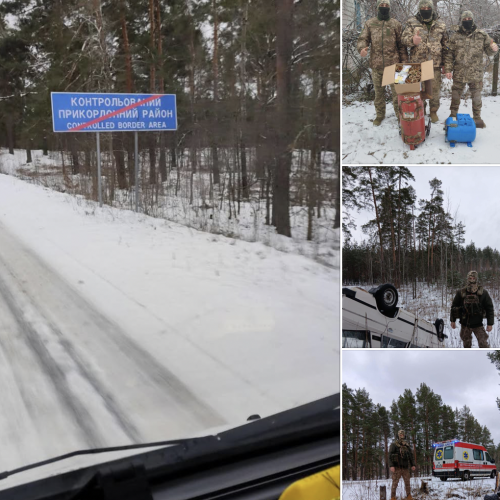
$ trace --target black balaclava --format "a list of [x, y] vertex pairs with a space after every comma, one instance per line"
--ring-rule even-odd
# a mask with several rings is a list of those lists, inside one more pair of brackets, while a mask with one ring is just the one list
[[[425, 22], [427, 22], [431, 20], [433, 12], [433, 4], [431, 1], [427, 0], [421, 0], [419, 3], [419, 11], [420, 15], [424, 21]], [[424, 10], [423, 7], [430, 7], [430, 9], [428, 9]]]
[[[474, 24], [473, 15], [471, 11], [465, 11], [461, 14], [462, 24], [462, 25], [465, 31], [471, 31], [472, 28]], [[469, 20], [464, 20], [464, 18], [472, 18]]]
[[[382, 21], [388, 21], [390, 18], [390, 0], [378, 0], [377, 3], [377, 10], [378, 8], [377, 18]], [[379, 6], [382, 4], [386, 4], [389, 6], [387, 7], [383, 7]]]

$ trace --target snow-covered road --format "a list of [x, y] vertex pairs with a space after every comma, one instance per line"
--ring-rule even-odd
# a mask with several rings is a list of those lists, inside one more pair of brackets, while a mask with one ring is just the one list
[[104, 208], [0, 174], [0, 373], [3, 389], [0, 410], [0, 472], [77, 449], [189, 437], [217, 427], [242, 424], [250, 414], [268, 415], [339, 391], [338, 272], [304, 257], [280, 252], [261, 244], [238, 241], [205, 233], [130, 212]]
[[[355, 102], [342, 108], [342, 160], [345, 165], [394, 164], [487, 164], [498, 163], [497, 132], [497, 124], [500, 111], [500, 96], [483, 96], [482, 117], [486, 124], [486, 128], [477, 130], [476, 137], [470, 149], [466, 144], [457, 144], [454, 149], [445, 141], [444, 122], [449, 115], [450, 99], [443, 96], [438, 114], [440, 121], [432, 125], [429, 137], [413, 151], [403, 143], [399, 133], [397, 120], [391, 105], [387, 104], [387, 117], [378, 128], [372, 125], [372, 121], [375, 117], [375, 110], [372, 102]], [[472, 114], [470, 98], [467, 104], [462, 101], [459, 113]], [[428, 122], [430, 116], [426, 115], [425, 121]]]

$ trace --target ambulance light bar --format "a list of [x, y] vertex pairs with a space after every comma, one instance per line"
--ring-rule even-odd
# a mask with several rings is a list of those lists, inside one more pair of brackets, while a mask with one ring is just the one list
[[459, 442], [459, 441], [460, 440], [456, 439], [451, 441], [441, 442], [433, 443], [432, 447], [448, 445], [453, 444]]

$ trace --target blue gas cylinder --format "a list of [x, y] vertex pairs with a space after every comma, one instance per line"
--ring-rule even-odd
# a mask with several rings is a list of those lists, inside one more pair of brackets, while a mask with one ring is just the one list
[[450, 142], [450, 147], [455, 147], [455, 143], [459, 142], [466, 143], [470, 147], [472, 147], [472, 142], [476, 137], [476, 126], [474, 121], [469, 114], [457, 114], [457, 117], [448, 117], [445, 123], [446, 131], [446, 141]]

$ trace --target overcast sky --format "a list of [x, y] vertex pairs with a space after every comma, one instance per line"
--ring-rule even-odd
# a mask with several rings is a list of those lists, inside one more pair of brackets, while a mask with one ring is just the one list
[[[487, 246], [500, 250], [500, 232], [492, 231], [492, 227], [500, 227], [500, 212], [497, 208], [496, 201], [500, 194], [500, 171], [499, 167], [481, 166], [419, 166], [415, 167], [408, 167], [416, 179], [410, 183], [417, 192], [417, 208], [419, 199], [430, 199], [429, 181], [435, 177], [442, 181], [442, 189], [444, 193], [444, 207], [450, 200], [450, 211], [453, 217], [458, 208], [457, 221], [461, 221], [465, 224], [466, 230], [465, 238], [468, 245], [473, 240], [477, 247], [483, 248]], [[363, 224], [374, 218], [374, 213], [364, 211], [351, 213], [358, 228], [352, 232], [354, 240], [360, 241], [368, 237], [360, 230]]]
[[423, 381], [435, 392], [440, 395], [445, 403], [454, 409], [466, 405], [470, 407], [473, 414], [480, 424], [488, 426], [496, 445], [500, 440], [500, 412], [496, 404], [496, 398], [500, 396], [500, 374], [486, 356], [486, 352], [477, 350], [397, 350], [388, 349], [380, 350], [368, 349], [364, 350], [342, 350], [342, 383], [346, 383], [349, 388], [356, 389], [364, 387], [368, 391], [373, 402], [382, 404], [389, 409], [392, 402], [408, 388], [414, 393]]

